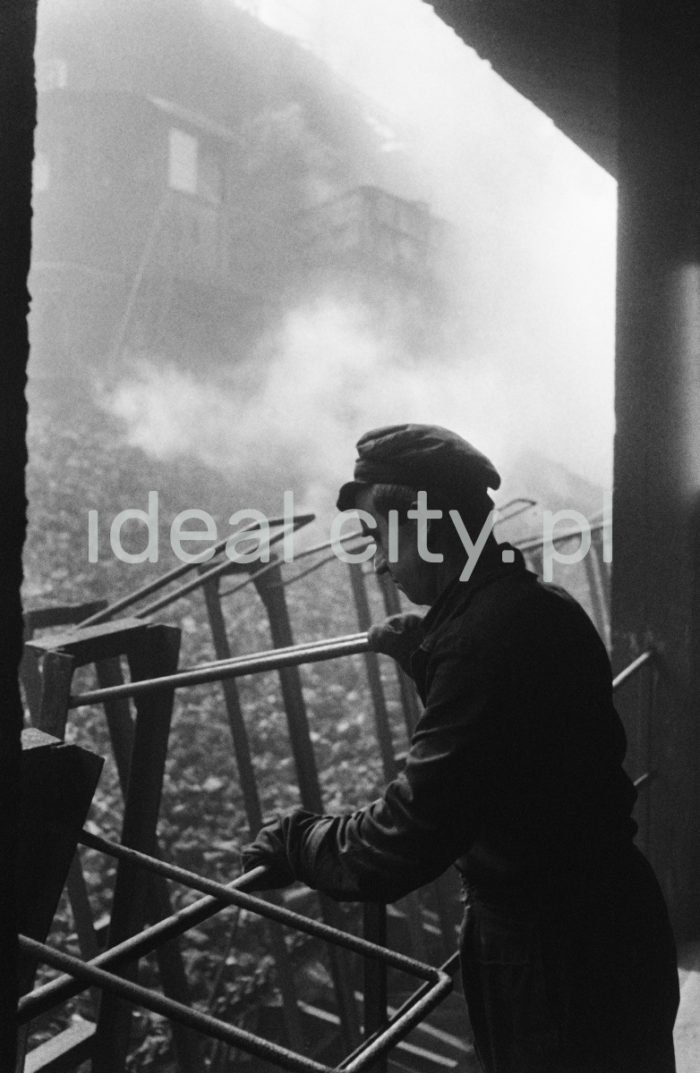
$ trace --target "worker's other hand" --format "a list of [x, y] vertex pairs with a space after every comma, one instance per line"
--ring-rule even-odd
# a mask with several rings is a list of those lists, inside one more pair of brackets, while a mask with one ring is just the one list
[[265, 875], [254, 881], [244, 889], [251, 891], [256, 890], [269, 890], [285, 887], [294, 882], [295, 877], [289, 863], [281, 817], [276, 817], [274, 820], [264, 825], [257, 834], [255, 841], [244, 846], [241, 851], [243, 870], [247, 872], [262, 865], [266, 870]]
[[419, 646], [424, 637], [423, 616], [415, 613], [408, 613], [389, 616], [383, 623], [371, 626], [368, 632], [368, 640], [370, 649], [387, 655], [393, 658], [406, 670], [410, 672], [410, 658], [412, 654]]

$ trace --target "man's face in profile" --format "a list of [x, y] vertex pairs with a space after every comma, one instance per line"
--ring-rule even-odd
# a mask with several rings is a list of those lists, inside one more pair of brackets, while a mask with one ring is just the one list
[[425, 604], [430, 603], [428, 581], [429, 564], [419, 556], [416, 520], [404, 517], [399, 524], [396, 518], [391, 525], [388, 517], [375, 506], [374, 486], [369, 486], [356, 494], [355, 507], [365, 512], [373, 518], [375, 525], [362, 521], [363, 531], [375, 541], [374, 570], [378, 575], [388, 573], [398, 588], [414, 603]]

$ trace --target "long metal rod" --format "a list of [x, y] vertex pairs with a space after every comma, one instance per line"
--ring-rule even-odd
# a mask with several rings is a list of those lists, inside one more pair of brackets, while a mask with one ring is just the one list
[[[388, 1024], [394, 1023], [396, 1019], [400, 1018], [420, 999], [429, 991], [431, 984], [425, 981], [413, 994], [406, 999], [400, 1007], [391, 1014]], [[346, 1069], [355, 1057], [359, 1053], [381, 1035], [384, 1030], [380, 1028], [365, 1039], [354, 1052], [348, 1055], [339, 1064], [338, 1069]], [[457, 950], [445, 961], [438, 967], [438, 971], [452, 978], [460, 965], [460, 952]]]
[[417, 960], [310, 918], [246, 892], [239, 887], [231, 887], [198, 875], [188, 870], [87, 832], [83, 831], [79, 839], [81, 843], [120, 859], [124, 859], [206, 894], [211, 894], [227, 905], [235, 905], [294, 929], [346, 948], [361, 955], [385, 960], [391, 967], [426, 980], [435, 981], [438, 970]]
[[[380, 1042], [379, 1054], [393, 1046], [420, 1020], [427, 1016], [452, 988], [452, 979], [460, 962], [460, 952], [456, 951], [435, 970], [441, 974], [441, 979], [438, 992], [434, 984], [422, 983], [390, 1017], [386, 1027], [375, 1031], [338, 1064], [338, 1070], [359, 1070], [358, 1060], [362, 1058], [362, 1065], [376, 1054], [373, 1049]], [[406, 1024], [410, 1017], [410, 1024]]]
[[74, 708], [102, 702], [119, 697], [139, 696], [146, 693], [197, 685], [226, 678], [235, 678], [313, 662], [319, 662], [355, 654], [361, 654], [369, 651], [367, 635], [359, 633], [327, 641], [292, 646], [286, 649], [274, 649], [263, 653], [242, 657], [235, 657], [229, 662], [225, 661], [164, 676], [91, 691], [70, 697], [69, 707]]
[[[274, 1062], [293, 1073], [336, 1073], [338, 1067], [329, 1067], [272, 1042], [136, 984], [27, 937], [20, 936], [20, 947], [28, 954], [85, 981], [86, 986], [94, 985], [169, 1018], [268, 1061]], [[377, 1038], [362, 1047], [359, 1053], [343, 1067], [353, 1073], [358, 1073], [373, 1063], [377, 1058], [401, 1039], [433, 1009], [452, 988], [451, 977], [438, 969], [432, 969], [434, 979], [429, 990], [399, 1017], [394, 1017], [385, 1031]]]
[[[334, 547], [334, 544], [346, 544], [352, 540], [360, 538], [369, 539], [360, 531], [356, 531], [342, 538], [335, 542], [331, 540], [310, 547], [301, 551], [294, 556], [294, 561], [308, 557], [321, 551]], [[220, 598], [233, 595], [251, 582], [258, 579], [269, 569], [279, 564], [275, 562], [268, 564], [264, 568], [252, 574], [242, 582], [229, 589], [220, 592]], [[326, 557], [300, 573], [282, 582], [283, 586], [289, 584], [312, 572], [336, 557], [335, 553]], [[354, 551], [354, 548], [349, 550]]]
[[[313, 641], [300, 643], [267, 650], [261, 653], [235, 656], [208, 661], [190, 669], [195, 671], [247, 664], [252, 659], [256, 659], [266, 656], [280, 656], [284, 657], [288, 655], [298, 653], [303, 649], [311, 653], [316, 650], [325, 650], [329, 645], [337, 646], [358, 641], [367, 635], [360, 632], [344, 635], [330, 639], [320, 639]], [[183, 671], [177, 673], [185, 673], [185, 668]]]
[[[21, 943], [26, 952], [68, 972], [69, 977], [95, 985], [214, 1037], [276, 1062], [295, 1073], [326, 1072], [328, 1068], [301, 1058], [285, 1048], [273, 1044], [107, 972], [100, 965], [135, 959], [144, 949], [163, 939], [164, 934], [175, 928], [186, 930], [202, 912], [216, 911], [226, 904], [237, 905], [288, 926], [385, 963], [428, 982], [432, 986], [426, 995], [421, 987], [411, 1009], [399, 1011], [381, 1038], [373, 1038], [362, 1053], [353, 1052], [352, 1070], [359, 1070], [373, 1061], [427, 1014], [451, 988], [451, 979], [442, 971], [370, 942], [245, 893], [240, 887], [259, 880], [265, 874], [262, 868], [238, 878], [233, 884], [225, 886], [127, 847], [112, 842], [84, 831], [80, 842], [212, 895], [211, 899], [204, 899], [102, 954], [89, 964], [22, 936]], [[76, 981], [62, 979], [46, 986], [37, 994], [27, 997], [21, 1005], [23, 1021], [38, 1013], [50, 995], [50, 1006], [69, 989], [76, 994]]]
[[[137, 959], [151, 952], [162, 943], [177, 937], [227, 907], [218, 898], [208, 895], [89, 959], [89, 964], [99, 968], [114, 967]], [[20, 999], [18, 1006], [18, 1023], [23, 1024], [81, 992], [86, 988], [71, 975], [67, 974], [42, 985]], [[231, 889], [248, 885], [264, 873], [265, 867], [261, 866], [239, 877], [227, 886]]]
[[[300, 580], [321, 568], [328, 563], [338, 558], [334, 553], [317, 561], [305, 569], [279, 582], [275, 583], [275, 586], [286, 587]], [[236, 586], [221, 593], [221, 597], [231, 595], [237, 591], [240, 586]], [[353, 548], [347, 549], [351, 551], [359, 550], [359, 546], [357, 549]], [[297, 558], [303, 558], [302, 552]]]
[[[97, 624], [109, 619], [115, 614], [146, 596], [156, 591], [192, 570], [199, 564], [195, 563], [184, 563], [128, 594], [80, 622], [80, 628]], [[232, 536], [237, 537], [248, 532], [253, 533], [260, 528], [260, 522], [254, 522], [234, 532], [214, 545], [214, 556], [225, 549], [226, 545]], [[267, 523], [269, 528], [281, 525], [291, 520], [283, 517], [277, 517], [272, 519]], [[313, 519], [314, 515], [299, 515], [294, 518], [305, 519], [304, 524]]]
[[650, 649], [642, 653], [625, 668], [613, 679], [612, 687], [614, 691], [654, 657], [654, 650]]
[[182, 1024], [268, 1061], [275, 1062], [293, 1073], [331, 1073], [330, 1067], [296, 1054], [288, 1049], [166, 997], [159, 993], [127, 980], [24, 936], [20, 936], [20, 946], [28, 954], [50, 965], [64, 970], [91, 985], [155, 1012], [171, 1020]]
[[[498, 516], [494, 523], [494, 528], [498, 525], [506, 522], [516, 517], [531, 507], [536, 505], [536, 501], [525, 497], [518, 497], [509, 501], [505, 504], [497, 508]], [[511, 507], [516, 508], [512, 510], [507, 514], [503, 513]]]
[[[227, 715], [239, 780], [239, 788], [242, 794], [250, 834], [253, 839], [263, 823], [263, 815], [248, 734], [236, 681], [231, 678], [220, 683]], [[286, 1043], [296, 1050], [303, 1050], [303, 1032], [299, 1013], [298, 998], [290, 956], [281, 930], [266, 922], [266, 936], [274, 958], [282, 1001], [282, 1015], [286, 1031]], [[218, 581], [204, 586], [203, 591], [217, 660], [230, 660], [232, 656], [220, 599]], [[222, 978], [225, 961], [220, 966], [218, 980]]]
[[[136, 617], [141, 618], [151, 615], [169, 605], [227, 571], [236, 560], [226, 558], [208, 570], [201, 573], [191, 581], [186, 583], [136, 612]], [[266, 549], [270, 548], [288, 536], [291, 531], [293, 533], [316, 517], [313, 514], [300, 516], [283, 525], [280, 531], [266, 541]], [[265, 572], [273, 564], [265, 564], [257, 573]], [[249, 583], [252, 578], [247, 578], [241, 583], [241, 587]], [[240, 529], [235, 536], [245, 531]]]
[[[604, 528], [604, 523], [602, 521], [589, 524], [586, 529], [576, 528], [565, 530], [560, 533], [552, 534], [551, 539], [551, 544], [556, 544], [578, 536], [579, 538], [585, 534], [590, 535]], [[537, 537], [514, 542], [514, 546], [521, 551], [527, 551], [538, 548], [544, 547], [544, 538]]]
[[357, 1073], [373, 1063], [406, 1036], [410, 1030], [424, 1020], [452, 989], [453, 983], [450, 976], [437, 970], [438, 978], [428, 991], [400, 1016], [392, 1018], [384, 1032], [371, 1043], [363, 1044], [361, 1053], [343, 1067], [350, 1073]]

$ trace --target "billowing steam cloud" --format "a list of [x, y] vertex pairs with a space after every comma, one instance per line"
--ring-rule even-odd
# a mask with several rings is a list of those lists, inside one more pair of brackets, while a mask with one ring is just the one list
[[[532, 449], [596, 483], [609, 485], [612, 447], [612, 377], [615, 183], [450, 33], [420, 0], [398, 0], [377, 0], [353, 4], [308, 0], [295, 3], [296, 18], [306, 11], [305, 30], [342, 73], [398, 116], [396, 129], [408, 123], [411, 129], [410, 168], [395, 166], [394, 194], [422, 199], [464, 235], [458, 255], [447, 269], [459, 328], [409, 360], [388, 324], [378, 323], [358, 301], [330, 292], [299, 298], [246, 364], [210, 374], [205, 382], [163, 360], [142, 361], [114, 391], [110, 405], [128, 424], [132, 441], [157, 454], [193, 453], [235, 475], [266, 462], [280, 488], [293, 487], [308, 499], [346, 476], [357, 436], [371, 426], [405, 420], [430, 421], [453, 427], [490, 454], [503, 472], [514, 468], [512, 491], [527, 491], [516, 486], [519, 453]], [[387, 168], [400, 140], [387, 133]], [[285, 5], [278, 4], [272, 15], [283, 25]]]

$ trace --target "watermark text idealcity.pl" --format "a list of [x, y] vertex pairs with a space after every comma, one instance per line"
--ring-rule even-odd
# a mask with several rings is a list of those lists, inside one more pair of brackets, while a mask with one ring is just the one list
[[[109, 544], [112, 554], [123, 563], [158, 563], [160, 527], [158, 491], [149, 491], [147, 509], [127, 508], [116, 514], [109, 525]], [[572, 565], [582, 561], [590, 553], [594, 528], [585, 515], [573, 508], [542, 512], [542, 572], [544, 580], [552, 581], [554, 564]], [[215, 519], [206, 510], [191, 508], [179, 512], [170, 523], [169, 541], [173, 554], [182, 562], [191, 565], [205, 563], [216, 554], [216, 546], [221, 540]], [[235, 511], [227, 521], [233, 531], [226, 540], [224, 551], [228, 559], [236, 564], [267, 563], [271, 560], [272, 523], [266, 514], [252, 507]], [[374, 556], [376, 546], [369, 533], [367, 545], [356, 551], [345, 545], [350, 535], [346, 525], [360, 521], [368, 531], [376, 527], [375, 519], [367, 512], [354, 508], [338, 513], [330, 523], [329, 546], [337, 558], [344, 563], [364, 563]], [[459, 513], [450, 509], [449, 515], [465, 551], [466, 561], [460, 579], [465, 582], [471, 575], [497, 519], [497, 513], [492, 510], [475, 540], [469, 533]], [[416, 521], [418, 552], [425, 561], [440, 561], [441, 555], [428, 549], [429, 522], [442, 516], [442, 511], [428, 508], [426, 492], [419, 491], [414, 508], [407, 512], [410, 519]], [[279, 551], [283, 562], [293, 562], [295, 557], [294, 537], [295, 521], [293, 491], [284, 491], [282, 517], [275, 519]], [[604, 493], [602, 519], [595, 527], [602, 530], [602, 558], [605, 563], [612, 563], [612, 501], [609, 493]], [[88, 510], [88, 562], [97, 563], [100, 558], [100, 519], [98, 510]], [[398, 560], [399, 512], [390, 509], [387, 516], [389, 537], [387, 555], [389, 564]], [[144, 529], [147, 541], [141, 550], [131, 552], [122, 545], [122, 533], [127, 522], [132, 530], [134, 522]], [[513, 561], [513, 550], [506, 545], [502, 553], [504, 562]], [[572, 537], [578, 537], [578, 545], [569, 551], [561, 547], [562, 542], [569, 544]], [[186, 546], [200, 545], [198, 550], [188, 550]]]

